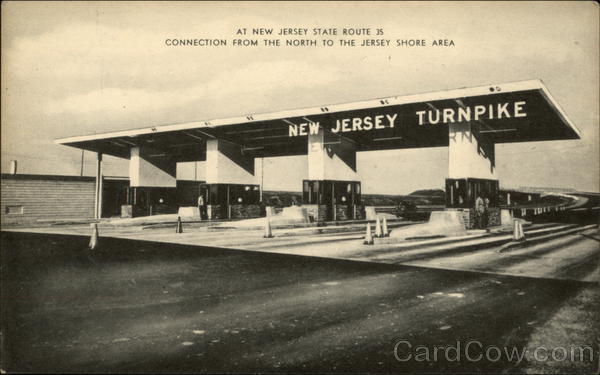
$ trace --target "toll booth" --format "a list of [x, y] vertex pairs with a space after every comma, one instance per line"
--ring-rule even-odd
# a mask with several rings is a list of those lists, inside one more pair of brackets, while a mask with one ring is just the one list
[[177, 188], [155, 187], [129, 187], [128, 204], [131, 212], [122, 212], [122, 217], [132, 217], [147, 216], [163, 214], [172, 214], [178, 212], [177, 197]]
[[181, 180], [177, 180], [175, 188], [155, 187], [129, 187], [129, 179], [117, 178], [105, 178], [103, 185], [103, 194], [102, 217], [112, 217], [116, 216], [127, 217], [134, 217], [176, 213], [179, 207], [196, 206], [198, 198], [200, 194], [200, 186], [204, 183], [203, 181]]
[[260, 202], [260, 185], [240, 184], [211, 183], [213, 184], [201, 184], [200, 191], [207, 205], [205, 214], [207, 219], [211, 220], [230, 219], [243, 219], [260, 217], [262, 213]]
[[484, 229], [491, 226], [500, 225], [500, 212], [499, 181], [490, 179], [467, 178], [457, 179], [448, 178], [446, 181], [446, 205], [447, 209], [452, 209], [461, 211], [466, 229]]
[[333, 221], [354, 220], [364, 218], [364, 210], [361, 199], [361, 181], [312, 180], [303, 180], [303, 207], [307, 208], [308, 215], [311, 220], [316, 222]]

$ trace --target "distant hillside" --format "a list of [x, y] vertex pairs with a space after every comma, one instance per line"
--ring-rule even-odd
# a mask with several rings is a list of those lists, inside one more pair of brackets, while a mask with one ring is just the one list
[[417, 190], [409, 194], [411, 196], [420, 196], [427, 197], [425, 196], [438, 197], [445, 197], [445, 191], [441, 189], [423, 189], [421, 190]]
[[293, 201], [297, 202], [299, 205], [302, 201], [302, 192], [280, 191], [263, 191], [263, 202], [268, 206], [282, 207], [291, 206]]
[[[425, 189], [418, 190], [407, 195], [369, 194], [362, 194], [363, 204], [367, 206], [396, 206], [402, 201], [410, 201], [417, 205], [445, 205], [445, 194], [444, 190], [436, 189]], [[302, 192], [282, 191], [263, 191], [263, 200], [266, 205], [282, 207], [283, 206], [290, 206], [293, 201], [302, 204]]]

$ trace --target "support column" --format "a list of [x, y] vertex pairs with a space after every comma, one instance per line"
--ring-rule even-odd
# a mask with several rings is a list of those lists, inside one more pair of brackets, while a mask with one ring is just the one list
[[129, 166], [130, 188], [132, 191], [131, 207], [133, 216], [146, 216], [150, 215], [176, 213], [178, 209], [176, 191], [176, 161], [171, 159], [162, 151], [156, 150], [146, 146], [142, 147], [132, 147], [130, 150], [130, 161]]
[[353, 142], [341, 136], [336, 135], [322, 129], [316, 134], [312, 134], [308, 136], [308, 180], [346, 180], [357, 181], [358, 177], [356, 163], [356, 147]]
[[449, 128], [449, 178], [453, 179], [468, 178], [497, 179], [496, 175], [495, 154], [495, 144], [486, 138], [484, 133], [480, 133], [478, 129], [478, 125], [468, 122], [462, 123], [450, 123]]
[[308, 135], [308, 180], [303, 181], [303, 192], [304, 200], [303, 204], [307, 209], [308, 215], [316, 221], [332, 221], [358, 219], [364, 217], [360, 196], [360, 183], [357, 172], [356, 159], [356, 145], [351, 140], [320, 128], [318, 133]]
[[206, 184], [218, 183], [239, 184], [255, 184], [254, 157], [243, 154], [241, 146], [223, 140], [215, 139], [207, 139], [206, 166]]
[[259, 217], [261, 213], [260, 202], [260, 190], [255, 173], [255, 164], [254, 157], [243, 152], [242, 146], [220, 139], [208, 139], [206, 146], [206, 184], [204, 188], [208, 191], [206, 200], [207, 208], [207, 215], [209, 219], [238, 219]]
[[176, 187], [176, 162], [169, 159], [162, 152], [153, 150], [145, 147], [132, 147], [130, 150], [129, 174], [131, 187]]
[[499, 192], [499, 184], [496, 173], [495, 154], [495, 144], [480, 131], [479, 124], [471, 122], [449, 123], [449, 160], [448, 179], [446, 179], [446, 205], [447, 209], [462, 211], [462, 218], [467, 229], [484, 229], [491, 226], [500, 225]]
[[103, 187], [102, 158], [102, 153], [97, 153], [95, 183], [95, 187], [94, 210], [94, 215], [96, 219], [100, 219], [102, 211], [102, 191]]

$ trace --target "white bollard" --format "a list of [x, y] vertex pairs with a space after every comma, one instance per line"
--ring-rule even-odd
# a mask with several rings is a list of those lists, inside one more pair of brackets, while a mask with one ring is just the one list
[[266, 217], [265, 231], [264, 238], [273, 238], [270, 222], [271, 221], [267, 218]]
[[375, 231], [375, 237], [379, 238], [382, 237], [383, 237], [380, 220], [378, 216], [376, 220]]
[[89, 244], [89, 248], [92, 250], [93, 250], [97, 247], [98, 243], [99, 234], [98, 231], [97, 223], [91, 223], [90, 225], [92, 228], [92, 233]]
[[525, 240], [524, 232], [523, 231], [522, 224], [521, 220], [514, 220], [513, 239], [515, 241], [521, 241]]
[[367, 222], [366, 233], [365, 238], [363, 244], [368, 245], [373, 245], [374, 242], [373, 239], [371, 231], [370, 223]]

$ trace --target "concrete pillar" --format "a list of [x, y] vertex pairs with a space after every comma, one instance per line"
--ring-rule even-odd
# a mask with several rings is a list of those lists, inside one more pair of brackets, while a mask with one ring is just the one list
[[130, 153], [129, 174], [131, 187], [176, 187], [176, 162], [167, 158], [167, 156], [162, 152], [145, 147], [132, 147]]
[[448, 173], [449, 177], [446, 181], [446, 205], [449, 210], [460, 210], [466, 229], [483, 229], [493, 226], [500, 225], [501, 215], [499, 205], [499, 182], [496, 175], [495, 152], [495, 146], [492, 140], [487, 137], [485, 133], [480, 132], [480, 124], [471, 122], [449, 124], [449, 166]]
[[220, 183], [235, 184], [256, 184], [254, 161], [254, 157], [243, 154], [241, 146], [223, 140], [215, 139], [207, 139], [206, 166], [206, 184]]
[[[322, 200], [316, 203], [315, 199], [302, 203], [317, 221], [334, 220], [346, 220], [356, 218], [357, 212], [357, 205], [353, 198], [354, 194], [352, 186], [356, 185], [360, 180], [357, 173], [356, 156], [356, 144], [347, 138], [320, 128], [318, 133], [308, 135], [308, 181], [319, 182], [319, 189]], [[341, 198], [336, 195], [340, 188], [346, 191]], [[363, 217], [362, 212], [359, 216]]]
[[100, 219], [102, 211], [102, 192], [103, 188], [102, 183], [103, 183], [102, 162], [102, 153], [97, 153], [96, 167], [95, 184], [94, 210], [94, 215], [96, 219]]
[[492, 179], [496, 180], [495, 151], [494, 143], [487, 139], [484, 134], [478, 132], [478, 125], [468, 122], [462, 123], [453, 123], [449, 125], [449, 167], [448, 171], [450, 179], [469, 178]]
[[356, 165], [356, 145], [351, 141], [338, 135], [320, 129], [319, 133], [308, 135], [308, 180], [315, 180], [359, 181]]

